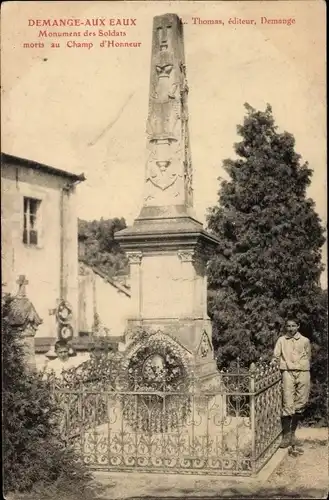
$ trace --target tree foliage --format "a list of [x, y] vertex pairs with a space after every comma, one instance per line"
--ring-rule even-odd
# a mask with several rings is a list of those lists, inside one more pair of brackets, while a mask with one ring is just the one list
[[2, 401], [3, 405], [3, 454], [4, 492], [17, 491], [29, 491], [41, 484], [46, 485], [57, 484], [57, 497], [63, 497], [60, 485], [66, 490], [72, 487], [79, 492], [79, 498], [93, 498], [91, 491], [87, 492], [86, 488], [91, 478], [77, 455], [69, 448], [65, 448], [60, 436], [57, 425], [58, 411], [52, 401], [49, 384], [44, 381], [41, 374], [25, 369], [24, 352], [21, 334], [9, 327], [6, 319], [10, 305], [11, 296], [4, 296], [2, 307], [2, 339], [3, 373]]
[[[320, 284], [320, 278], [323, 268], [321, 261], [321, 248], [324, 243], [324, 229], [316, 212], [314, 201], [307, 197], [307, 189], [311, 182], [312, 170], [294, 150], [295, 138], [288, 132], [279, 133], [269, 104], [263, 113], [246, 104], [246, 114], [243, 124], [236, 128], [242, 140], [234, 145], [236, 158], [224, 160], [223, 167], [230, 179], [222, 181], [218, 194], [220, 203], [210, 209], [207, 216], [209, 230], [218, 236], [220, 241], [216, 253], [209, 264], [209, 310], [214, 324], [214, 343], [218, 351], [219, 366], [228, 366], [238, 355], [246, 366], [260, 357], [267, 359], [272, 355], [272, 349], [282, 327], [283, 320], [287, 314], [292, 314], [300, 321], [303, 333], [310, 337], [316, 354], [314, 364], [321, 355], [322, 365], [326, 365], [327, 316]], [[326, 383], [325, 369], [320, 374], [318, 366], [316, 376], [321, 384]]]
[[120, 274], [127, 274], [128, 270], [127, 260], [122, 250], [119, 245], [114, 239], [115, 232], [126, 228], [125, 218], [102, 219], [102, 217], [99, 221], [95, 220], [92, 221], [78, 220], [78, 230], [79, 238], [83, 238], [85, 247], [85, 260], [87, 264], [97, 267], [111, 277]]

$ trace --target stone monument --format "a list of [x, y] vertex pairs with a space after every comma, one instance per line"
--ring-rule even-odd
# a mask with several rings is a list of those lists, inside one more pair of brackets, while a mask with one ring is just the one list
[[20, 275], [17, 281], [18, 287], [18, 291], [15, 297], [9, 303], [7, 321], [9, 326], [18, 333], [20, 333], [24, 350], [26, 366], [31, 369], [35, 369], [35, 353], [34, 338], [37, 330], [42, 321], [33, 305], [26, 295], [26, 286], [29, 282], [24, 275]]
[[[149, 329], [178, 343], [188, 355], [198, 381], [218, 378], [213, 349], [211, 323], [207, 313], [207, 288], [206, 265], [211, 252], [218, 243], [216, 238], [205, 231], [193, 213], [193, 173], [189, 138], [187, 98], [188, 94], [183, 37], [183, 23], [176, 14], [165, 14], [154, 18], [153, 27], [149, 105], [147, 124], [147, 157], [143, 204], [139, 215], [132, 226], [116, 233], [115, 237], [127, 254], [130, 264], [132, 309], [126, 331], [131, 332], [139, 328]], [[129, 349], [130, 337], [128, 332], [123, 349]]]

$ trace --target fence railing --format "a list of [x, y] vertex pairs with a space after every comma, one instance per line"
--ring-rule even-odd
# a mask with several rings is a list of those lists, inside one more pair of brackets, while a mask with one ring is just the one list
[[254, 364], [247, 370], [241, 370], [238, 362], [234, 371], [220, 373], [222, 383], [212, 390], [200, 391], [192, 379], [188, 389], [172, 391], [163, 387], [159, 390], [130, 390], [114, 383], [104, 385], [68, 383], [68, 379], [56, 380], [53, 384], [53, 397], [60, 411], [60, 422], [63, 439], [81, 453], [86, 464], [93, 468], [112, 470], [136, 470], [154, 472], [198, 473], [224, 475], [252, 475], [258, 472], [271, 457], [278, 447], [281, 431], [281, 377], [277, 366]]

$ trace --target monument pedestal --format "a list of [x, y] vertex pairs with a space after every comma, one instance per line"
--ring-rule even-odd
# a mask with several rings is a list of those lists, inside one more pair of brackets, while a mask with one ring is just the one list
[[141, 330], [156, 332], [161, 332], [176, 341], [188, 354], [196, 378], [201, 390], [214, 384], [218, 387], [220, 382], [213, 351], [211, 322], [207, 314], [207, 286], [206, 265], [211, 252], [217, 241], [214, 237], [204, 231], [200, 223], [188, 216], [183, 216], [170, 219], [159, 218], [149, 219], [137, 219], [134, 225], [116, 234], [116, 238], [127, 254], [130, 264], [131, 293], [132, 301], [131, 317], [127, 320], [127, 331], [123, 350], [128, 347], [136, 331]]

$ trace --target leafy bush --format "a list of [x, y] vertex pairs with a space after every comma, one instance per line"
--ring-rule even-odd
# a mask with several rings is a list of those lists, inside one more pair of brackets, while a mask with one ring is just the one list
[[4, 299], [2, 311], [3, 316], [2, 325], [3, 383], [3, 455], [4, 487], [5, 494], [11, 491], [29, 491], [40, 488], [55, 488], [57, 498], [69, 489], [74, 487], [79, 498], [93, 499], [91, 492], [88, 487], [91, 481], [92, 477], [73, 450], [66, 447], [60, 436], [57, 423], [58, 411], [52, 401], [49, 384], [42, 379], [42, 374], [26, 369], [24, 361], [24, 353], [21, 334], [9, 328], [6, 319], [11, 298], [7, 295]]

